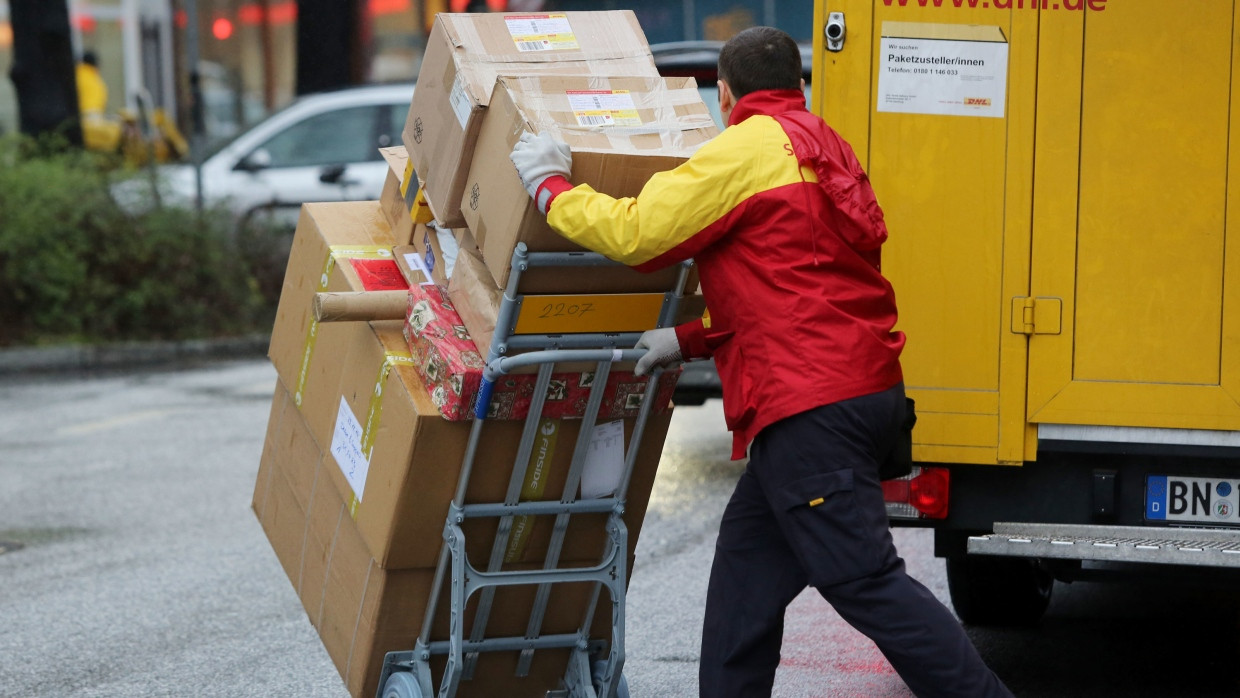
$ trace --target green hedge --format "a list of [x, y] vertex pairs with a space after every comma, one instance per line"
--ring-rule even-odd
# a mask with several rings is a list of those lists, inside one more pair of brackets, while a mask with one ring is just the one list
[[113, 164], [81, 150], [53, 147], [11, 137], [0, 140], [0, 346], [77, 342], [206, 338], [269, 331], [279, 286], [278, 276], [284, 272], [263, 231], [235, 231], [227, 212], [159, 208], [129, 216], [111, 199], [109, 186], [119, 178]]

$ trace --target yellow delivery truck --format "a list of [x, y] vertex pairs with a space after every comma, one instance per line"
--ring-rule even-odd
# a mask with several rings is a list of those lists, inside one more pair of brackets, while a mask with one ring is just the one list
[[1240, 568], [1240, 103], [1240, 5], [1227, 0], [818, 0], [811, 106], [853, 144], [875, 187], [891, 233], [882, 261], [899, 299], [906, 385], [917, 406], [913, 476], [885, 484], [893, 524], [934, 527], [936, 555], [945, 557], [953, 604], [966, 623], [1018, 623], [1036, 620], [1047, 607], [1053, 579], [1074, 580], [1126, 572], [1201, 577], [1207, 568]]

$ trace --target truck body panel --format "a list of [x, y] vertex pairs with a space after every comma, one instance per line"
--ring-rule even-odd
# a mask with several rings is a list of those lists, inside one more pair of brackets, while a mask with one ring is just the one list
[[[918, 401], [915, 460], [957, 464], [1016, 465], [1036, 461], [1039, 424], [1240, 431], [1240, 373], [1237, 246], [1228, 243], [1238, 153], [1229, 148], [1240, 110], [1233, 110], [1237, 5], [1223, 0], [1205, 0], [1170, 8], [1153, 0], [1088, 3], [974, 2], [962, 0], [835, 0], [817, 3], [819, 27], [833, 11], [845, 15], [848, 29], [842, 51], [827, 52], [818, 33], [812, 107], [853, 144], [878, 193], [892, 236], [884, 249], [883, 270], [896, 288], [908, 344], [903, 358], [909, 394]], [[1000, 117], [896, 112], [883, 108], [884, 39], [910, 35], [962, 42], [979, 26], [995, 28], [1007, 47], [1005, 108]]]
[[[903, 359], [906, 389], [917, 405], [913, 455], [919, 469], [887, 497], [892, 523], [934, 527], [936, 555], [945, 557], [953, 606], [966, 623], [1031, 623], [1046, 609], [1054, 580], [1122, 578], [1114, 562], [1192, 582], [1205, 582], [1203, 567], [1224, 573], [1240, 568], [1240, 251], [1236, 234], [1240, 195], [1240, 107], [1236, 80], [1240, 67], [1240, 2], [1211, 0], [1170, 5], [1152, 0], [817, 0], [811, 107], [853, 145], [874, 186], [891, 235], [883, 254], [883, 271], [895, 288], [907, 343]], [[924, 470], [948, 506], [918, 507], [912, 495]]]

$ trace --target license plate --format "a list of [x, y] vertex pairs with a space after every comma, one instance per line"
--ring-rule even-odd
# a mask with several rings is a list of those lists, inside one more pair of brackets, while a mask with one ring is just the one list
[[1146, 496], [1146, 519], [1156, 521], [1206, 523], [1216, 525], [1240, 525], [1240, 518], [1237, 513], [1240, 502], [1240, 479], [1204, 478], [1158, 475], [1151, 475], [1147, 477]]

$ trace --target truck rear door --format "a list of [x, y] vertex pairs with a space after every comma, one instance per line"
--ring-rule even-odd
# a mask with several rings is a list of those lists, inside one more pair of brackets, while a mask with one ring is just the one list
[[[883, 271], [895, 287], [900, 308], [900, 327], [909, 337], [903, 360], [909, 394], [917, 400], [916, 460], [988, 464], [1025, 462], [1033, 442], [1024, 417], [1028, 337], [1008, 330], [1012, 298], [1028, 297], [1030, 240], [1037, 14], [962, 4], [891, 0], [833, 0], [816, 4], [818, 31], [812, 107], [852, 143], [871, 177], [892, 234], [883, 255]], [[986, 62], [981, 71], [993, 80], [973, 101], [992, 99], [989, 110], [966, 104], [950, 90], [958, 65], [945, 62], [952, 61]], [[839, 52], [825, 52], [822, 31], [830, 13], [843, 13], [846, 37]], [[1007, 103], [1001, 107], [993, 102], [996, 87]], [[994, 63], [1002, 55], [1006, 71]]]
[[1048, 425], [1095, 425], [1240, 430], [1240, 326], [1237, 321], [1240, 248], [1228, 242], [1240, 190], [1237, 151], [1229, 148], [1240, 121], [1232, 87], [1237, 76], [1237, 4], [1231, 0], [1199, 0], [1171, 5], [1153, 0], [1125, 0], [1106, 3], [1104, 12], [1040, 12], [1031, 292], [1062, 300], [1062, 332], [1030, 337], [1028, 419], [1040, 424], [1045, 436]]

